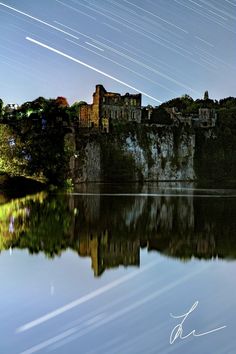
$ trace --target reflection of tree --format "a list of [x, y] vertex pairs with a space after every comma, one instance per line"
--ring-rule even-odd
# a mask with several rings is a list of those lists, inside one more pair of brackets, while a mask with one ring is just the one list
[[163, 195], [159, 197], [147, 196], [119, 196], [93, 195], [48, 195], [44, 192], [33, 196], [15, 200], [0, 206], [0, 250], [6, 249], [10, 247], [27, 248], [31, 254], [42, 251], [49, 257], [60, 255], [63, 250], [70, 248], [76, 251], [82, 257], [91, 257], [94, 274], [98, 276], [106, 269], [122, 265], [126, 266], [133, 265], [138, 266], [140, 261], [139, 256], [141, 246], [150, 250], [155, 250], [170, 256], [186, 260], [193, 256], [199, 258], [209, 259], [213, 257], [230, 258], [234, 259], [236, 255], [236, 248], [235, 235], [236, 227], [234, 213], [236, 202], [234, 198], [215, 198], [171, 197]]
[[47, 256], [52, 257], [55, 255], [60, 255], [62, 250], [67, 249], [70, 245], [70, 239], [68, 233], [70, 229], [70, 225], [72, 218], [72, 212], [69, 211], [67, 200], [63, 198], [53, 197], [46, 198], [42, 204], [38, 203], [31, 208], [30, 227], [27, 233], [21, 238], [17, 244], [17, 247], [22, 248], [28, 248], [31, 253], [37, 253], [42, 250]]
[[46, 196], [45, 193], [41, 193], [35, 196], [31, 196], [20, 199], [13, 200], [7, 203], [0, 206], [0, 250], [6, 249], [13, 246], [14, 243], [17, 242], [21, 235], [25, 234], [29, 228], [30, 210], [29, 205], [38, 201], [40, 202]]
[[[63, 249], [67, 249], [70, 245], [69, 232], [73, 213], [69, 209], [67, 201], [64, 197], [49, 196], [45, 193], [39, 193], [37, 195], [11, 201], [10, 203], [0, 206], [0, 216], [1, 224], [0, 233], [0, 249], [6, 249], [10, 247], [27, 248], [30, 253], [37, 253], [42, 250], [47, 256], [52, 257], [55, 255], [59, 255]], [[12, 220], [14, 225], [12, 226]]]

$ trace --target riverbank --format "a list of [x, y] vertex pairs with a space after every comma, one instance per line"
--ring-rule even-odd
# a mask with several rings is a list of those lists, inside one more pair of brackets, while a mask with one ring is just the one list
[[[13, 177], [7, 174], [0, 174], [0, 196], [4, 196], [4, 198], [8, 199], [22, 197], [29, 194], [33, 194], [39, 192], [48, 188], [48, 186], [44, 183], [34, 180], [35, 179], [19, 176], [15, 176]], [[0, 198], [0, 204], [2, 199], [3, 198]]]

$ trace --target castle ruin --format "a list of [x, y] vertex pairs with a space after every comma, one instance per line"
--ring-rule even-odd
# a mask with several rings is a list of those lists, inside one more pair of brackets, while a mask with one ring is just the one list
[[79, 126], [82, 128], [96, 128], [100, 130], [105, 132], [109, 132], [110, 124], [114, 121], [133, 121], [141, 124], [141, 94], [132, 94], [126, 93], [124, 96], [118, 93], [108, 92], [105, 89], [102, 85], [96, 85], [96, 89], [93, 95], [93, 103], [89, 104], [85, 103], [81, 105], [80, 109]]
[[142, 108], [141, 103], [142, 97], [141, 93], [137, 94], [131, 94], [127, 93], [124, 95], [112, 92], [107, 92], [103, 85], [96, 85], [95, 91], [93, 94], [93, 104], [88, 104], [85, 102], [81, 103], [79, 111], [79, 128], [83, 129], [85, 128], [94, 130], [98, 130], [102, 132], [109, 133], [111, 125], [120, 122], [133, 122], [146, 124], [167, 125], [177, 125], [181, 124], [191, 126], [203, 128], [211, 128], [215, 126], [216, 120], [216, 114], [214, 109], [204, 108], [200, 108], [197, 115], [190, 114], [186, 116], [175, 107], [166, 107], [162, 110], [158, 107], [147, 106]]

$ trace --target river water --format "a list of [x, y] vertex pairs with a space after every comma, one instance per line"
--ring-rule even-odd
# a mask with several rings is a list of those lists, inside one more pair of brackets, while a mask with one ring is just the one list
[[140, 353], [213, 354], [236, 353], [235, 327], [236, 323], [236, 223], [235, 219], [236, 201], [236, 189], [195, 188], [192, 184], [169, 183], [142, 185], [104, 185], [100, 184], [83, 186], [72, 193], [41, 193], [23, 198], [7, 200], [0, 196], [0, 354], [56, 353], [83, 354], [136, 354]]

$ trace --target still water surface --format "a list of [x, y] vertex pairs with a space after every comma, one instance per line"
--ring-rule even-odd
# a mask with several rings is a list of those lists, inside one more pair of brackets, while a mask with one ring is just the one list
[[[41, 194], [7, 201], [1, 194], [0, 220], [0, 354], [56, 353], [133, 354], [140, 353], [213, 354], [236, 353], [236, 338], [235, 334], [236, 318], [236, 223], [235, 219], [236, 201], [236, 189], [198, 189], [188, 184], [151, 184], [142, 186], [89, 185], [82, 187], [73, 193]], [[198, 337], [191, 335], [184, 339], [179, 338], [182, 330], [182, 338], [194, 330], [196, 335], [219, 328], [217, 332]], [[187, 313], [197, 300], [199, 305], [185, 318], [173, 318], [170, 314], [179, 316]], [[171, 331], [182, 322], [182, 327], [177, 327], [172, 337], [176, 335], [174, 342], [170, 344]]]

